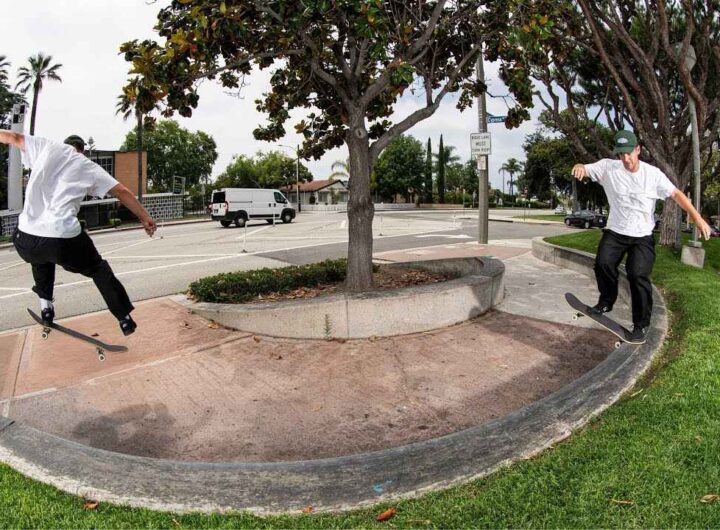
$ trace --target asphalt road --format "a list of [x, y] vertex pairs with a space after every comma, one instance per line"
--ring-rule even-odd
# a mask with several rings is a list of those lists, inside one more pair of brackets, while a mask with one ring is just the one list
[[[192, 281], [205, 276], [223, 272], [308, 263], [345, 256], [347, 252], [347, 220], [346, 213], [303, 213], [291, 224], [270, 225], [263, 222], [253, 222], [244, 229], [224, 228], [214, 222], [162, 226], [154, 238], [148, 238], [142, 230], [116, 231], [91, 234], [97, 248], [108, 261], [134, 301], [184, 292]], [[376, 212], [374, 220], [374, 252], [386, 251], [472, 241], [477, 239], [477, 214], [471, 212], [407, 211], [403, 212]], [[25, 309], [38, 307], [37, 297], [31, 290], [33, 283], [30, 266], [23, 262], [12, 247], [0, 250], [0, 332], [33, 323]], [[66, 272], [59, 268], [56, 277], [55, 302], [57, 318], [107, 309], [91, 279]], [[570, 230], [563, 226], [500, 222], [490, 221], [489, 240], [521, 239], [564, 233]]]

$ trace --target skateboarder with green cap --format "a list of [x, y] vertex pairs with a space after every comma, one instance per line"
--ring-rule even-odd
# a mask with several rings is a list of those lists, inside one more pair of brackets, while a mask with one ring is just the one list
[[573, 176], [579, 180], [588, 177], [603, 186], [609, 203], [609, 218], [599, 245], [594, 268], [600, 297], [593, 309], [600, 313], [610, 312], [618, 296], [618, 268], [623, 258], [627, 255], [626, 269], [631, 295], [633, 326], [631, 337], [635, 341], [644, 341], [650, 322], [653, 301], [652, 294], [651, 274], [655, 259], [655, 241], [652, 234], [655, 224], [655, 204], [657, 199], [666, 200], [671, 198], [692, 217], [703, 237], [710, 239], [710, 228], [685, 195], [677, 189], [660, 169], [639, 159], [640, 147], [636, 136], [632, 131], [622, 130], [615, 135], [613, 152], [618, 159], [603, 159], [591, 164], [576, 164], [572, 169]]
[[131, 192], [100, 167], [83, 155], [85, 142], [76, 134], [67, 138], [64, 143], [58, 143], [44, 138], [0, 130], [0, 143], [10, 144], [22, 151], [24, 165], [32, 171], [27, 188], [23, 210], [18, 219], [18, 228], [13, 237], [14, 246], [22, 259], [31, 264], [35, 285], [33, 289], [39, 296], [43, 324], [51, 325], [54, 317], [53, 295], [56, 265], [92, 278], [113, 315], [118, 319], [121, 330], [125, 336], [133, 333], [137, 326], [130, 314], [134, 308], [123, 285], [117, 279], [107, 261], [102, 259], [91, 239], [81, 228], [77, 215], [82, 200], [88, 195], [102, 197], [110, 193], [138, 217], [148, 235], [152, 236], [156, 229], [156, 223]]

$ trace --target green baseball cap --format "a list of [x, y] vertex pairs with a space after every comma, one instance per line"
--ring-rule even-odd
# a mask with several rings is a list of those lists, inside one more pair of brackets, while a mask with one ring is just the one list
[[614, 137], [614, 143], [613, 154], [631, 153], [638, 144], [637, 137], [633, 132], [625, 130], [619, 130]]
[[64, 140], [64, 143], [72, 146], [81, 151], [83, 151], [85, 146], [85, 142], [80, 136], [76, 135], [71, 135]]

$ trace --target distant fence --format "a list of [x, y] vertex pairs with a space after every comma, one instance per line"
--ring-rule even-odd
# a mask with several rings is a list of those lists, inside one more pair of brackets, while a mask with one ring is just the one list
[[[346, 203], [332, 205], [316, 204], [312, 205], [308, 204], [302, 204], [302, 212], [315, 212], [338, 211], [347, 211], [347, 203]], [[384, 210], [401, 210], [416, 209], [416, 205], [413, 203], [374, 203], [374, 207], [375, 211]]]

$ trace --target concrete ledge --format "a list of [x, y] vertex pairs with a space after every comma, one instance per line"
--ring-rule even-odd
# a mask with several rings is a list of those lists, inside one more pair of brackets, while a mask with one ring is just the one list
[[[503, 281], [504, 265], [497, 259], [472, 257], [387, 264], [382, 266], [392, 268], [409, 268], [439, 273], [448, 273], [458, 278], [449, 281], [414, 287], [357, 294], [339, 294], [317, 298], [255, 304], [233, 304], [193, 303], [179, 295], [175, 300], [199, 315], [227, 327], [246, 332], [288, 338], [326, 339], [333, 338], [364, 338], [396, 335], [414, 333], [450, 326], [478, 316], [499, 303], [504, 295]], [[378, 304], [382, 304], [383, 310], [377, 311]]]
[[[539, 236], [532, 239], [532, 252], [535, 257], [547, 262], [573, 271], [591, 277], [593, 282], [595, 282], [594, 269], [595, 255], [581, 251], [551, 244], [543, 240], [543, 236]], [[619, 266], [620, 275], [618, 289], [618, 296], [624, 300], [630, 300], [630, 292], [624, 265]], [[662, 297], [655, 288], [654, 291], [654, 300], [662, 299]]]
[[[417, 495], [487, 475], [516, 461], [531, 457], [565, 438], [616, 401], [631, 388], [650, 365], [665, 339], [667, 320], [664, 299], [656, 290], [653, 319], [647, 343], [638, 347], [625, 345], [612, 352], [605, 361], [575, 381], [556, 392], [509, 415], [476, 427], [432, 440], [375, 452], [322, 460], [250, 464], [198, 464], [136, 457], [95, 449], [49, 435], [17, 423], [9, 424], [0, 429], [0, 460], [32, 478], [55, 486], [66, 492], [105, 502], [179, 512], [245, 510], [263, 514], [299, 511], [310, 504], [317, 511], [342, 510]], [[547, 256], [558, 255], [587, 269], [592, 266], [592, 256], [554, 251], [538, 241], [537, 246]]]

